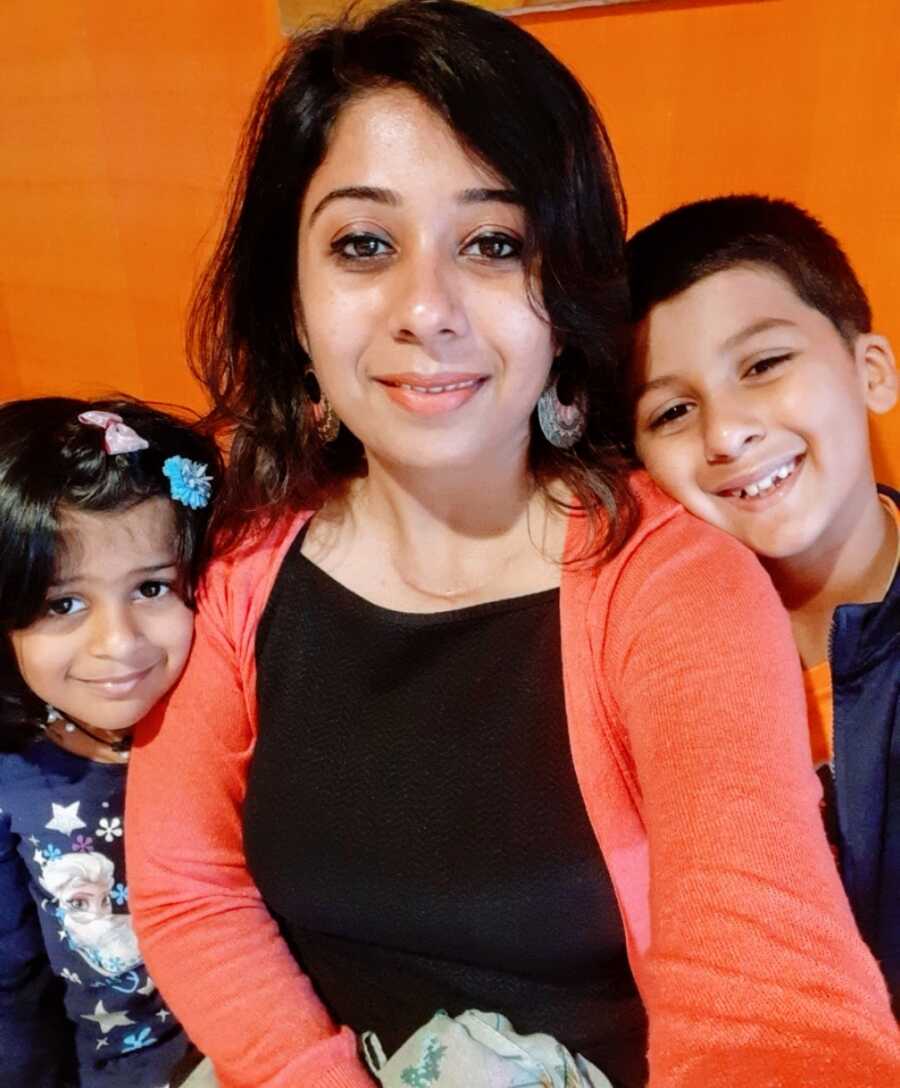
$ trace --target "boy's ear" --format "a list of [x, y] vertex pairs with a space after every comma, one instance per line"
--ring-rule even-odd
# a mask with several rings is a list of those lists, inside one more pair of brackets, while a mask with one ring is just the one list
[[883, 414], [891, 410], [897, 402], [898, 394], [898, 378], [895, 359], [889, 340], [883, 336], [876, 334], [863, 334], [858, 339], [855, 346], [855, 355], [860, 368], [860, 375], [864, 385], [864, 398], [868, 409], [878, 414]]

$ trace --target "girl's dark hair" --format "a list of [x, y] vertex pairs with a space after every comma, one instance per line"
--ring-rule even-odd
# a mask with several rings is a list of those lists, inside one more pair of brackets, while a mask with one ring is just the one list
[[[220, 455], [214, 443], [177, 417], [132, 400], [120, 399], [89, 402], [71, 398], [49, 397], [15, 401], [0, 405], [0, 749], [17, 747], [31, 736], [44, 711], [41, 702], [24, 686], [12, 650], [8, 633], [28, 626], [42, 614], [50, 584], [57, 572], [61, 548], [60, 513], [66, 510], [92, 513], [124, 511], [154, 496], [170, 498], [169, 481], [162, 473], [163, 462], [174, 454], [206, 465], [214, 487], [222, 475]], [[190, 602], [204, 555], [210, 507], [195, 510], [173, 501], [177, 538], [177, 556], [185, 598]], [[147, 450], [111, 456], [105, 452], [103, 429], [80, 422], [78, 416], [87, 411], [114, 412], [150, 444]]]
[[628, 418], [616, 383], [627, 320], [627, 290], [624, 263], [625, 205], [613, 152], [602, 121], [576, 78], [533, 37], [509, 21], [471, 5], [450, 0], [402, 0], [364, 18], [346, 17], [292, 38], [263, 85], [244, 132], [226, 229], [195, 296], [188, 333], [188, 356], [212, 398], [211, 426], [228, 436], [230, 463], [216, 519], [225, 546], [239, 540], [251, 514], [268, 521], [286, 511], [315, 507], [365, 471], [362, 444], [346, 429], [327, 447], [318, 440], [302, 379], [309, 362], [295, 329], [298, 309], [297, 252], [300, 206], [312, 175], [326, 156], [331, 130], [341, 109], [360, 95], [387, 88], [411, 89], [444, 120], [471, 154], [512, 188], [524, 207], [528, 228], [524, 255], [562, 352], [558, 360], [562, 388], [588, 395], [589, 417], [585, 436], [568, 452], [553, 448], [532, 425], [530, 468], [539, 486], [560, 477], [605, 530], [602, 552], [613, 553], [630, 533], [636, 516], [621, 448], [628, 440]]

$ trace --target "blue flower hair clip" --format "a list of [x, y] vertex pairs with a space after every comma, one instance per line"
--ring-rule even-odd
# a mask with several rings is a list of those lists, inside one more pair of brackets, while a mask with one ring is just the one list
[[170, 481], [170, 492], [172, 499], [194, 510], [205, 507], [211, 498], [212, 479], [207, 473], [207, 464], [192, 461], [179, 455], [168, 457], [163, 466], [163, 473]]

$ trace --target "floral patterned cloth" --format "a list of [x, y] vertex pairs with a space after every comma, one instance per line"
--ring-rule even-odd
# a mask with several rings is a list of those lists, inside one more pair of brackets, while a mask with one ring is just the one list
[[389, 1060], [385, 1058], [377, 1039], [371, 1032], [362, 1036], [362, 1047], [367, 1063], [383, 1088], [466, 1088], [612, 1088], [611, 1082], [594, 1066], [580, 1055], [573, 1055], [552, 1037], [544, 1034], [517, 1035], [508, 1019], [498, 1014], [470, 1010], [454, 1018], [441, 1011], [411, 1036]]

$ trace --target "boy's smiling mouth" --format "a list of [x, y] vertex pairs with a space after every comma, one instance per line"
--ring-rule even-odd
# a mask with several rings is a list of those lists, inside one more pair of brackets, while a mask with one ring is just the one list
[[716, 495], [725, 498], [732, 498], [752, 501], [760, 501], [782, 488], [786, 482], [794, 476], [805, 458], [805, 454], [797, 454], [749, 473], [745, 473], [729, 481], [727, 486], [716, 491]]

